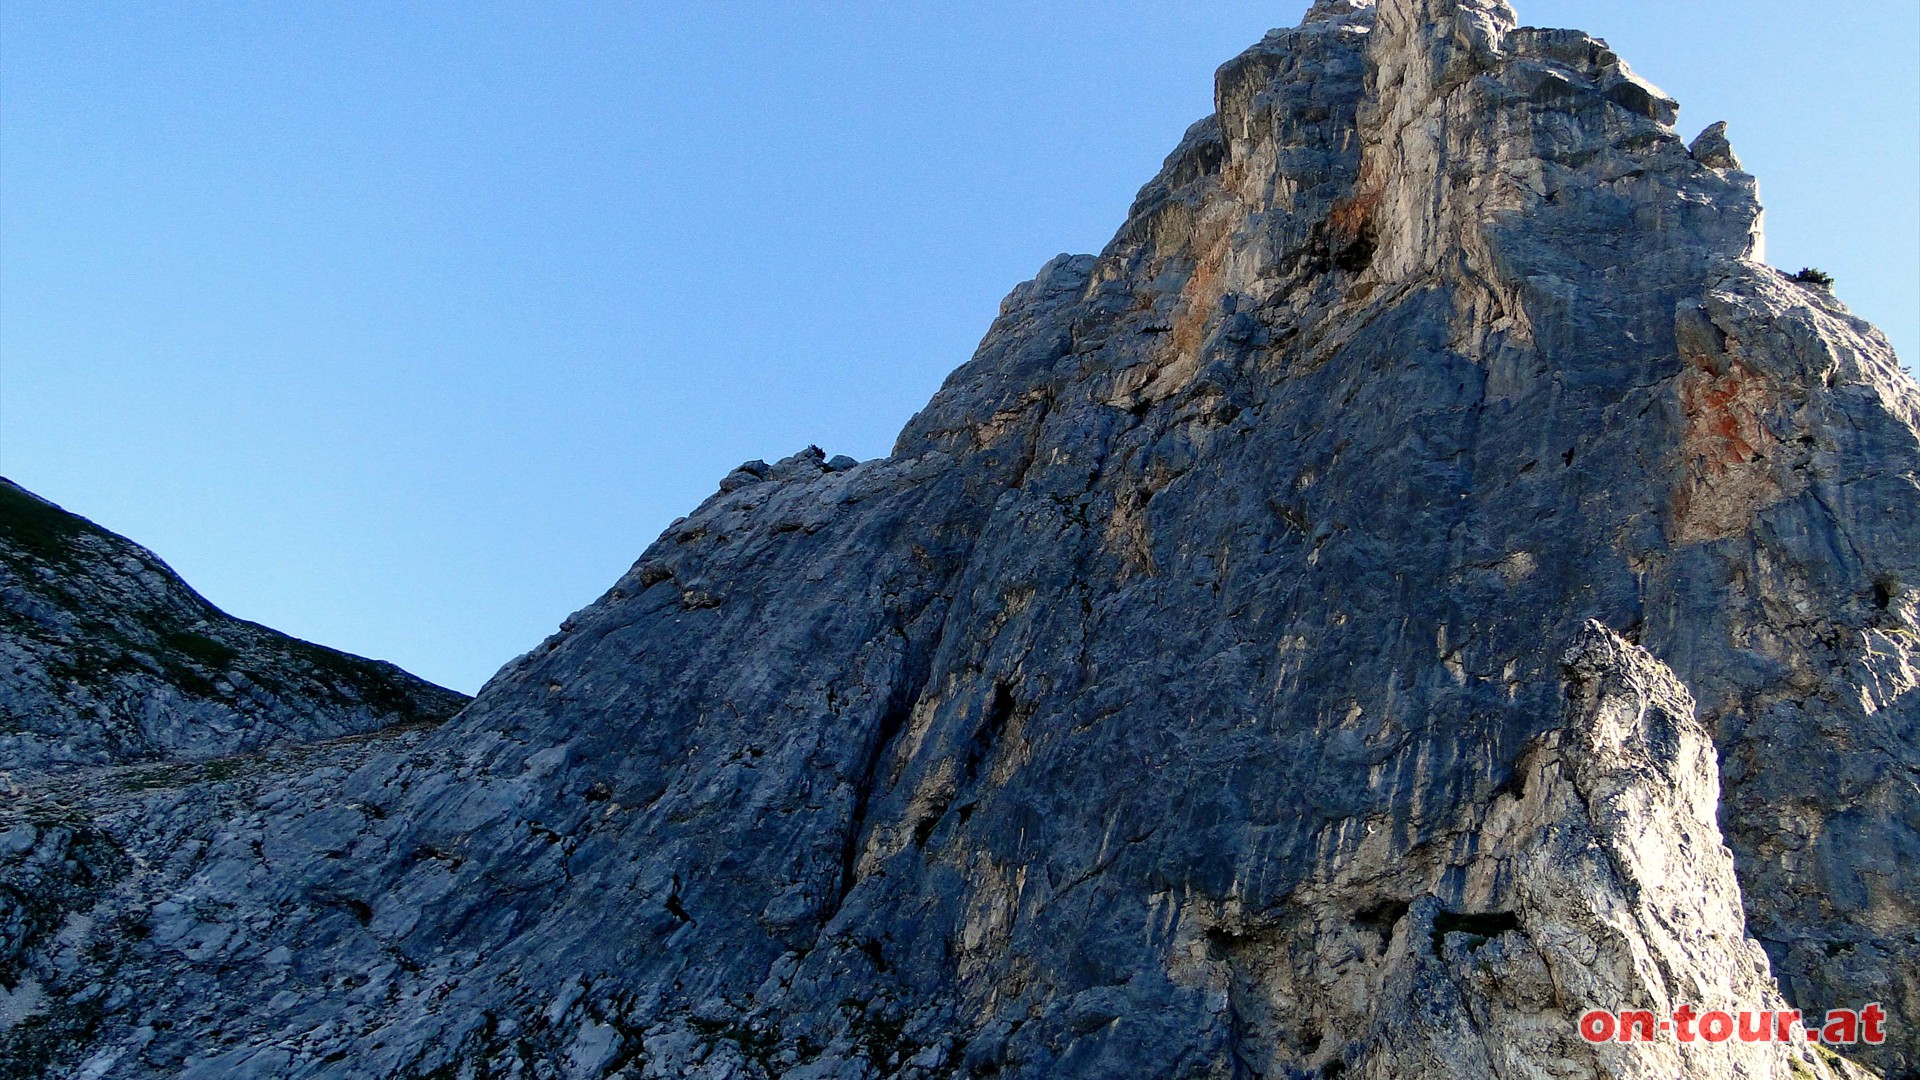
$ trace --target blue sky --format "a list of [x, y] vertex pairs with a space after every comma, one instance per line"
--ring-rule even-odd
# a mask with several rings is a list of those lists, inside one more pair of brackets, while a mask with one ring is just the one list
[[[99, 4], [9, 0], [0, 7], [0, 473], [153, 548], [227, 611], [470, 690], [610, 584], [670, 520], [692, 508], [734, 464], [805, 447], [872, 458], [972, 349], [1006, 291], [1059, 251], [1098, 251], [1187, 124], [1210, 110], [1211, 71], [1271, 26], [1295, 23], [1306, 2], [1060, 3]], [[1532, 2], [1519, 4], [1522, 21], [1594, 31], [1681, 102], [1684, 134], [1724, 118], [1767, 203], [1771, 261], [1834, 272], [1840, 296], [1887, 331], [1909, 365], [1920, 347], [1920, 12], [1912, 0]]]

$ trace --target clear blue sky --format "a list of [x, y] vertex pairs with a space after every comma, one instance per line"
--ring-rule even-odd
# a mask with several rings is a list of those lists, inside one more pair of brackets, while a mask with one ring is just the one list
[[[1211, 71], [1273, 26], [1295, 23], [1306, 2], [900, 3], [114, 3], [8, 0], [0, 8], [0, 472], [153, 548], [224, 609], [469, 690], [609, 585], [667, 523], [706, 496], [734, 464], [807, 446], [872, 458], [972, 349], [1006, 290], [1059, 251], [1098, 251], [1188, 123], [1210, 110]], [[1772, 261], [1829, 269], [1844, 299], [1886, 329], [1910, 364], [1920, 340], [1920, 8], [1910, 0], [1533, 1], [1519, 5], [1524, 22], [1594, 31], [1682, 102], [1685, 134], [1723, 118], [1767, 200]]]

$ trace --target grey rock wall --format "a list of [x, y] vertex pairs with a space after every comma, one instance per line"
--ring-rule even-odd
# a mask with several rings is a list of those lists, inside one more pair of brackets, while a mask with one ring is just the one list
[[1219, 69], [1216, 114], [1191, 127], [1104, 253], [1057, 258], [1009, 296], [982, 344], [879, 460], [750, 462], [654, 544], [610, 591], [502, 671], [451, 724], [156, 771], [125, 766], [23, 791], [0, 880], [50, 898], [21, 946], [0, 1045], [66, 1076], [1180, 1077], [1853, 1075], [1856, 1067], [1803, 1047], [1586, 1047], [1573, 1031], [1581, 1007], [1887, 1005], [1894, 1040], [1854, 1056], [1897, 1077], [1915, 1068], [1920, 1004], [1915, 593], [1920, 571], [1920, 394], [1881, 336], [1831, 298], [1760, 263], [1759, 200], [1722, 130], [1688, 148], [1673, 103], [1587, 34], [1522, 28], [1503, 2], [1329, 0]]

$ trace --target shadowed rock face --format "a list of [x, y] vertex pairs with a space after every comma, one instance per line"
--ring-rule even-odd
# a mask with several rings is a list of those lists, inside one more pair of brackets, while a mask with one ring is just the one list
[[444, 720], [464, 705], [466, 697], [412, 677], [392, 665], [339, 653], [225, 615], [198, 595], [151, 553], [0, 478], [0, 771], [176, 759], [205, 759], [258, 748], [278, 740], [307, 741], [375, 730], [400, 723]]
[[1586, 34], [1519, 28], [1502, 2], [1330, 0], [1219, 70], [1216, 114], [1192, 127], [1102, 255], [1059, 257], [1010, 295], [985, 340], [880, 461], [750, 463], [651, 547], [612, 590], [503, 672], [447, 727], [260, 755], [239, 775], [101, 772], [58, 792], [26, 785], [3, 871], [81, 929], [21, 945], [7, 1046], [57, 1062], [56, 1076], [1304, 1077], [1852, 1075], [1854, 1067], [1799, 1046], [1587, 1047], [1573, 1029], [1580, 1008], [1887, 1005], [1895, 1041], [1857, 1054], [1896, 1075], [1914, 1065], [1920, 1005], [1915, 599], [1920, 573], [1920, 395], [1880, 335], [1833, 300], [1758, 263], [1759, 203], [1722, 131], [1690, 153], [1669, 100]]

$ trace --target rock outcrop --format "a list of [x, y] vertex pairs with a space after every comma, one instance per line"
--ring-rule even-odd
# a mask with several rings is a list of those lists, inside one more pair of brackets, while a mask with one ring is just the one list
[[1293, 892], [1288, 920], [1236, 911], [1184, 918], [1172, 930], [1186, 951], [1182, 973], [1225, 998], [1234, 1021], [1234, 1063], [1249, 1076], [1334, 1075], [1399, 1080], [1419, 1078], [1562, 1076], [1615, 1077], [1857, 1075], [1810, 1047], [1668, 1039], [1642, 1044], [1588, 1043], [1566, 1019], [1589, 1010], [1645, 1009], [1666, 1018], [1684, 1004], [1699, 1010], [1783, 1010], [1762, 949], [1745, 934], [1731, 857], [1713, 824], [1718, 790], [1715, 754], [1686, 690], [1666, 667], [1597, 623], [1590, 623], [1563, 657], [1567, 704], [1564, 726], [1543, 733], [1524, 749], [1509, 784], [1444, 841], [1444, 855], [1405, 857], [1385, 830], [1362, 841], [1364, 856]]
[[34, 934], [16, 935], [0, 1048], [62, 1076], [1074, 1077], [1836, 1076], [1859, 1068], [1804, 1044], [1585, 1044], [1574, 1026], [1582, 1008], [1886, 1006], [1891, 1040], [1845, 1052], [1896, 1077], [1918, 1062], [1920, 651], [1920, 392], [1873, 328], [1759, 261], [1760, 205], [1722, 130], [1684, 142], [1673, 102], [1585, 33], [1522, 28], [1500, 0], [1326, 0], [1219, 70], [1216, 113], [1192, 127], [1101, 255], [1061, 256], [1010, 295], [978, 352], [907, 426], [890, 458], [853, 464], [812, 451], [736, 471], [601, 598], [504, 670], [447, 726], [271, 751], [228, 768], [114, 769], [24, 788], [0, 847], [0, 881], [47, 897]]
[[443, 721], [465, 704], [464, 696], [419, 680], [386, 663], [351, 656], [230, 617], [199, 596], [152, 553], [0, 478], [0, 771], [143, 761], [207, 759], [259, 748], [279, 740], [308, 741], [376, 730], [400, 723]]

